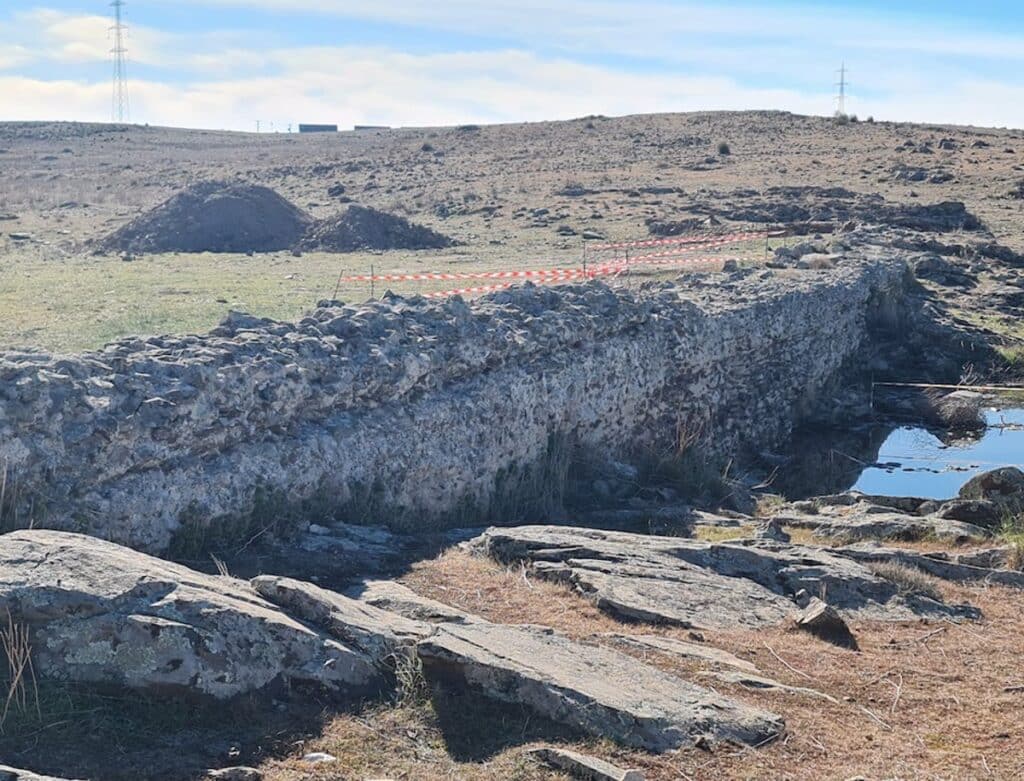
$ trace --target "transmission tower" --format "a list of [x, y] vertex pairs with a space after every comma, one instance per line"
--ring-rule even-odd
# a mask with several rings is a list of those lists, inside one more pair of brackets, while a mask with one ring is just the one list
[[127, 81], [127, 72], [125, 38], [126, 27], [123, 22], [122, 8], [126, 5], [125, 0], [112, 0], [113, 16], [114, 23], [111, 28], [114, 44], [111, 52], [113, 59], [112, 109], [111, 116], [114, 122], [123, 123], [130, 120], [130, 111]]
[[838, 107], [837, 110], [837, 115], [842, 116], [846, 114], [846, 100], [848, 83], [847, 80], [847, 72], [844, 61], [841, 68], [837, 73], [840, 80], [835, 84], [838, 89], [838, 93], [836, 98]]

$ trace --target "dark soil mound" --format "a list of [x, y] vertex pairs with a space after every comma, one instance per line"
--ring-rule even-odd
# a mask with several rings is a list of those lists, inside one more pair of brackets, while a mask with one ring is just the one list
[[403, 218], [363, 206], [353, 205], [339, 216], [319, 221], [310, 228], [301, 244], [302, 249], [335, 252], [350, 252], [363, 250], [416, 249], [433, 249], [449, 247], [454, 243], [451, 239], [428, 228], [410, 222]]
[[308, 215], [271, 189], [253, 184], [209, 181], [193, 185], [118, 230], [101, 243], [102, 248], [111, 251], [150, 252], [264, 252], [290, 249], [296, 246], [312, 221]]

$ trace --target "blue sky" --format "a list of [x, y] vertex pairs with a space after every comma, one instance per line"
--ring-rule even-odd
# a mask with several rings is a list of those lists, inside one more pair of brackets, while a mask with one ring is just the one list
[[[299, 121], [415, 125], [555, 119], [586, 115], [710, 109], [774, 108], [814, 114], [832, 113], [835, 70], [844, 60], [851, 71], [850, 111], [883, 119], [1023, 127], [1024, 123], [1024, 4], [1019, 2], [885, 1], [761, 2], [566, 0], [562, 2], [453, 0], [127, 0], [131, 119], [142, 123], [252, 130], [257, 119], [279, 130]], [[32, 1], [0, 7], [0, 119], [108, 120], [110, 115], [109, 5], [89, 0]]]

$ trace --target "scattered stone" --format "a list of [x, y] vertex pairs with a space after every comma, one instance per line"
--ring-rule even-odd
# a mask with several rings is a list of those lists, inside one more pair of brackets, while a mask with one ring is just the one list
[[834, 608], [817, 598], [812, 597], [808, 605], [795, 616], [795, 625], [800, 629], [807, 631], [820, 639], [839, 646], [853, 650], [858, 650], [857, 641], [845, 621]]
[[309, 216], [271, 189], [261, 186], [238, 182], [208, 181], [194, 184], [116, 231], [100, 243], [101, 250], [155, 253], [162, 252], [267, 252], [289, 249], [297, 244], [311, 223]]
[[336, 757], [328, 753], [322, 752], [313, 752], [305, 754], [302, 758], [303, 761], [312, 764], [327, 764], [334, 763], [338, 761]]
[[346, 252], [404, 249], [414, 250], [447, 248], [454, 243], [451, 239], [424, 226], [412, 223], [403, 218], [368, 207], [353, 204], [341, 215], [322, 220], [312, 225], [301, 241], [300, 248], [307, 251]]
[[758, 746], [779, 736], [784, 728], [779, 716], [751, 708], [675, 677], [605, 647], [583, 646], [550, 629], [473, 623], [448, 624], [417, 646], [427, 676], [453, 677], [493, 699], [525, 705], [545, 717], [595, 736], [657, 752], [670, 750], [704, 741], [727, 741]]
[[239, 766], [215, 770], [210, 770], [207, 774], [209, 778], [221, 781], [263, 781], [263, 773], [254, 768], [243, 766]]
[[247, 583], [229, 578], [210, 576], [103, 541], [77, 534], [35, 530], [6, 534], [0, 547], [0, 612], [32, 630], [35, 670], [43, 677], [68, 681], [124, 686], [132, 689], [189, 693], [224, 699], [265, 689], [275, 683], [316, 683], [333, 690], [364, 691], [377, 686], [381, 677], [371, 657], [308, 628], [260, 597]]
[[639, 770], [625, 770], [600, 759], [564, 749], [544, 747], [529, 750], [527, 753], [550, 767], [564, 771], [573, 777], [590, 781], [644, 781], [644, 775]]
[[28, 233], [20, 232], [12, 232], [8, 233], [8, 237], [13, 241], [20, 242], [26, 242], [32, 240], [32, 235]]

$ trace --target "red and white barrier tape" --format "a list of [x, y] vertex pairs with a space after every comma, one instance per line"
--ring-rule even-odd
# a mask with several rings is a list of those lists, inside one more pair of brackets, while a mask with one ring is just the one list
[[668, 245], [704, 244], [709, 243], [716, 244], [737, 242], [763, 238], [770, 234], [766, 231], [717, 235], [711, 234], [703, 236], [682, 236], [659, 239], [629, 241], [596, 245], [592, 244], [586, 244], [588, 251], [597, 251], [639, 248]]

